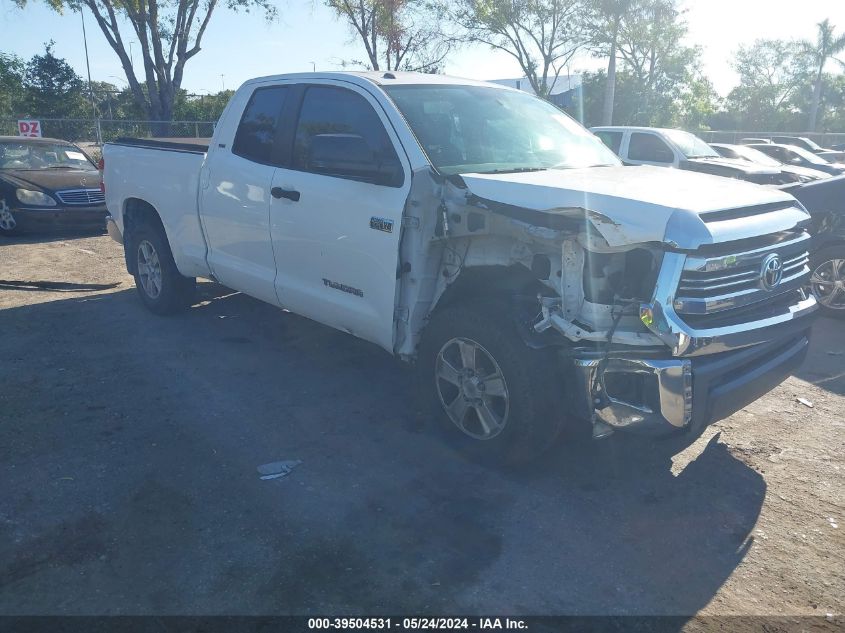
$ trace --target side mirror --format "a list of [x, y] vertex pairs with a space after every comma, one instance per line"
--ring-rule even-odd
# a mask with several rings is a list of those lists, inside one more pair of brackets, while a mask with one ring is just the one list
[[338, 133], [336, 134], [320, 134], [312, 137], [307, 163], [309, 171], [327, 175], [347, 178], [382, 185], [396, 186], [401, 183], [403, 176], [401, 165], [395, 157], [385, 159], [372, 149], [360, 135]]

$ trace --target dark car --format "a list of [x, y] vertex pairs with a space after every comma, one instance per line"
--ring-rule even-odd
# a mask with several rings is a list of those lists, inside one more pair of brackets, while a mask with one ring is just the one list
[[90, 158], [77, 146], [63, 140], [40, 138], [0, 137], [0, 236], [22, 231], [30, 231], [46, 228], [59, 228], [75, 230], [104, 230], [107, 212], [100, 184], [99, 171]]
[[832, 175], [839, 175], [845, 172], [845, 165], [832, 163], [825, 159], [815, 154], [797, 146], [778, 144], [750, 144], [750, 146], [783, 163], [820, 170]]
[[810, 286], [822, 309], [826, 314], [840, 318], [845, 318], [845, 175], [795, 186], [785, 189], [802, 203], [812, 216], [810, 231], [813, 235], [813, 244], [810, 264], [812, 272], [810, 279]]
[[825, 172], [799, 166], [782, 163], [752, 147], [745, 145], [738, 145], [718, 143], [710, 143], [711, 147], [723, 157], [733, 159], [744, 160], [755, 164], [778, 169], [784, 174], [790, 175], [793, 182], [808, 182], [831, 176]]

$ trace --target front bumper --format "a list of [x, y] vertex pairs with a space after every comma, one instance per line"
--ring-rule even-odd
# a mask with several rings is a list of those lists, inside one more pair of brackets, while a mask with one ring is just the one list
[[77, 230], [84, 231], [102, 231], [106, 230], [105, 219], [108, 213], [104, 205], [87, 207], [60, 206], [44, 208], [31, 208], [19, 207], [10, 209], [16, 224], [16, 230], [27, 232], [49, 229]]
[[807, 354], [810, 330], [808, 328], [787, 338], [703, 357], [662, 359], [625, 357], [585, 358], [575, 360], [578, 394], [576, 405], [580, 414], [592, 420], [598, 435], [617, 429], [662, 433], [674, 431], [685, 431], [699, 435], [707, 425], [729, 416], [773, 389], [800, 366]]
[[123, 237], [121, 232], [116, 222], [112, 216], [109, 213], [106, 217], [106, 229], [109, 236], [116, 242], [123, 245]]

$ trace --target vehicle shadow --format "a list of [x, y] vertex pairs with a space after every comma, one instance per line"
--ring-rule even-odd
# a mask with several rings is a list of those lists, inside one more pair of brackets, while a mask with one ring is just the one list
[[[517, 472], [501, 470], [468, 461], [450, 449], [413, 405], [414, 377], [375, 346], [206, 282], [194, 308], [166, 320], [144, 312], [131, 289], [0, 310], [0, 382], [0, 463], [5, 464], [0, 527], [0, 614], [372, 614], [693, 615], [708, 603], [745, 557], [767, 488], [761, 476], [737, 459], [715, 437], [675, 475], [667, 453], [645, 441], [611, 438], [608, 442], [557, 446], [552, 456]], [[260, 481], [256, 467], [279, 459], [301, 461], [287, 478]]]
[[845, 328], [841, 320], [828, 317], [823, 317], [816, 320], [813, 326], [810, 350], [813, 361], [804, 363], [795, 376], [838, 395], [845, 395]]
[[120, 282], [102, 284], [92, 283], [85, 283], [65, 282], [38, 280], [29, 281], [17, 280], [6, 280], [0, 279], [0, 290], [42, 291], [65, 292], [93, 292], [111, 289], [120, 285]]
[[81, 230], [69, 228], [59, 228], [41, 232], [25, 232], [4, 236], [0, 236], [0, 248], [6, 245], [45, 243], [64, 241], [71, 239], [87, 238], [100, 236], [106, 233], [105, 222], [102, 229], [86, 230]]

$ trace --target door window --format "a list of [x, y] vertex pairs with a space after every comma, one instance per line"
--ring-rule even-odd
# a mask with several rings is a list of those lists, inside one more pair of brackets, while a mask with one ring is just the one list
[[629, 143], [628, 156], [629, 160], [634, 160], [663, 163], [672, 163], [674, 160], [674, 154], [669, 146], [657, 136], [653, 134], [641, 133], [634, 132], [631, 136]]
[[621, 131], [597, 131], [596, 136], [611, 150], [618, 155], [620, 150], [623, 134]]
[[297, 170], [391, 186], [401, 186], [404, 178], [404, 173], [394, 148], [381, 121], [372, 106], [360, 95], [347, 89], [323, 86], [309, 86], [304, 95], [294, 141], [292, 167]]
[[287, 86], [276, 86], [257, 89], [250, 98], [238, 127], [233, 145], [233, 153], [255, 162], [274, 165], [278, 163], [275, 153], [275, 142], [282, 109], [289, 90]]

